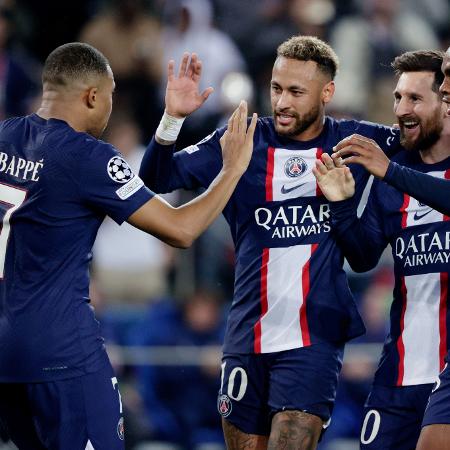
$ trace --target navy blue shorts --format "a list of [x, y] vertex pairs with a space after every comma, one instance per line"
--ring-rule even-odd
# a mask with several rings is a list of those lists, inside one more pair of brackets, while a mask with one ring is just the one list
[[433, 384], [424, 384], [412, 386], [373, 386], [365, 405], [365, 411], [361, 434], [361, 443], [360, 448], [366, 450], [415, 450], [420, 433], [423, 416]]
[[0, 383], [0, 419], [10, 438], [20, 450], [83, 450], [87, 449], [102, 450], [124, 450], [124, 433], [121, 401], [116, 379], [109, 363], [106, 367], [97, 372], [74, 378], [52, 382], [38, 383]]
[[245, 433], [261, 435], [270, 435], [271, 421], [275, 413], [286, 410], [294, 410], [303, 411], [320, 417], [325, 423], [329, 421], [335, 400], [338, 377], [341, 370], [344, 346], [324, 343], [318, 343], [307, 347], [279, 352], [263, 354], [224, 354], [222, 361], [221, 387], [218, 397], [218, 412], [228, 421]]
[[437, 383], [436, 383], [430, 396], [429, 403], [425, 412], [422, 424], [424, 426], [435, 424], [450, 424], [450, 365], [447, 363], [444, 369], [439, 376]]

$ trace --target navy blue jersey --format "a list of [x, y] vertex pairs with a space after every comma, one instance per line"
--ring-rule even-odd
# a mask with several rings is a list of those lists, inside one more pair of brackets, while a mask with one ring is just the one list
[[[271, 118], [259, 118], [255, 133], [253, 154], [249, 166], [224, 210], [224, 215], [229, 224], [236, 249], [236, 260], [234, 297], [228, 320], [224, 351], [228, 353], [266, 353], [297, 348], [321, 341], [344, 341], [364, 333], [364, 328], [348, 287], [345, 273], [342, 268], [343, 257], [330, 233], [329, 204], [318, 188], [312, 169], [316, 160], [323, 152], [332, 153], [332, 147], [345, 137], [357, 133], [375, 139], [382, 148], [395, 149], [399, 146], [397, 131], [378, 125], [353, 121], [337, 121], [327, 116], [322, 133], [317, 138], [303, 142], [279, 136], [276, 132]], [[152, 141], [144, 158], [140, 174], [148, 186], [157, 192], [167, 192], [180, 188], [208, 187], [223, 165], [219, 139], [225, 131], [221, 128], [196, 145], [174, 154], [174, 147], [162, 146]], [[353, 169], [359, 195], [353, 202], [358, 200], [369, 176], [360, 166]]]
[[[375, 180], [361, 221], [343, 202], [332, 203], [332, 224], [338, 240], [353, 268], [359, 271], [367, 270], [375, 266], [384, 248], [389, 244], [392, 248], [395, 276], [394, 298], [390, 315], [390, 332], [385, 343], [380, 363], [375, 376], [375, 384], [400, 386], [433, 383], [444, 366], [444, 361], [449, 345], [448, 326], [450, 322], [448, 282], [450, 267], [450, 218], [380, 180]], [[424, 164], [418, 152], [403, 151], [393, 158], [400, 164], [441, 179], [450, 178], [450, 156], [440, 163]]]
[[105, 362], [104, 346], [88, 295], [89, 281], [88, 266], [91, 259], [91, 249], [98, 229], [106, 214], [120, 224], [153, 196], [140, 179], [132, 173], [127, 164], [115, 148], [84, 133], [76, 132], [63, 121], [54, 119], [45, 120], [34, 114], [26, 117], [11, 119], [0, 123], [0, 208], [2, 223], [0, 241], [0, 382], [27, 382], [56, 380], [80, 375], [98, 370]]
[[421, 202], [426, 204], [446, 215], [450, 215], [450, 180], [433, 177], [400, 165], [392, 161], [390, 161], [385, 177], [382, 179], [400, 191], [408, 193]]

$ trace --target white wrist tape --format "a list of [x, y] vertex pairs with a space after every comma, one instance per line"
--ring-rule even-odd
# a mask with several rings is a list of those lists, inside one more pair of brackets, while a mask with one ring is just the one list
[[176, 118], [164, 112], [162, 118], [158, 127], [156, 131], [156, 136], [162, 140], [172, 142], [176, 141], [180, 131], [185, 118]]

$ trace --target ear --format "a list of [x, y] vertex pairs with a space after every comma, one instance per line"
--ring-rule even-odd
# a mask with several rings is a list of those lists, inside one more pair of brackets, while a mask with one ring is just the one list
[[335, 82], [332, 80], [327, 83], [324, 86], [322, 90], [322, 101], [326, 104], [330, 102], [334, 94], [335, 90]]
[[96, 102], [98, 93], [98, 91], [97, 87], [91, 87], [85, 91], [85, 95], [83, 97], [85, 101], [86, 106], [90, 109], [92, 109], [96, 106]]

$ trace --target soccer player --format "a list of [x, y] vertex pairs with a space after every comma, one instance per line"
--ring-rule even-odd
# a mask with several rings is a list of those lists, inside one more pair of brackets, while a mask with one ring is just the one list
[[186, 247], [210, 224], [223, 208], [250, 160], [256, 115], [247, 132], [247, 109], [244, 103], [233, 113], [221, 142], [223, 163], [208, 191], [188, 204], [174, 209], [147, 189], [114, 147], [98, 139], [106, 126], [111, 112], [114, 80], [108, 61], [100, 52], [87, 44], [71, 43], [56, 48], [48, 57], [43, 68], [43, 92], [42, 103], [36, 114], [0, 122], [0, 205], [2, 224], [0, 238], [0, 421], [14, 443], [22, 450], [58, 449], [71, 450], [123, 450], [124, 432], [120, 394], [88, 296], [91, 249], [98, 229], [106, 214], [119, 223], [126, 221], [172, 245]]
[[[417, 450], [450, 450], [450, 368], [449, 364], [450, 360], [450, 350], [447, 355], [445, 368], [440, 374], [437, 382], [430, 397], [430, 400], [426, 410], [422, 424], [423, 426], [417, 446]], [[441, 85], [440, 90], [443, 95], [443, 100], [447, 107], [447, 115], [450, 115], [450, 48], [448, 48], [443, 58], [442, 69], [444, 79]], [[449, 197], [447, 193], [447, 202], [449, 202]]]
[[[321, 40], [307, 36], [296, 36], [281, 44], [274, 64], [270, 89], [273, 117], [259, 118], [255, 132], [255, 149], [249, 166], [224, 211], [236, 246], [235, 288], [226, 331], [218, 409], [223, 418], [225, 439], [229, 449], [254, 448], [282, 448], [315, 449], [323, 427], [327, 425], [332, 411], [345, 341], [364, 333], [364, 328], [348, 287], [345, 273], [342, 268], [342, 255], [330, 232], [329, 203], [321, 193], [312, 173], [316, 158], [324, 152], [328, 153], [343, 138], [357, 132], [374, 139], [392, 152], [399, 146], [397, 132], [384, 126], [350, 120], [338, 121], [325, 115], [325, 107], [333, 97], [338, 60], [333, 50]], [[169, 77], [165, 102], [165, 113], [141, 165], [140, 174], [148, 186], [158, 192], [167, 192], [180, 188], [208, 187], [221, 166], [219, 141], [225, 129], [218, 129], [200, 142], [174, 154], [176, 138], [184, 118], [201, 106], [211, 92], [211, 87], [202, 93], [198, 91], [201, 63], [195, 55], [189, 62], [186, 54], [181, 65], [188, 68], [176, 77]], [[359, 198], [369, 175], [359, 166], [354, 173]], [[169, 65], [169, 74], [173, 69], [173, 60]]]
[[[415, 448], [420, 432], [425, 409], [435, 380], [444, 367], [449, 346], [447, 324], [450, 319], [448, 312], [449, 289], [450, 223], [448, 217], [378, 179], [373, 184], [362, 219], [358, 219], [354, 207], [345, 200], [353, 194], [353, 180], [349, 168], [334, 168], [332, 159], [324, 154], [323, 163], [319, 161], [314, 171], [323, 194], [331, 201], [332, 228], [337, 240], [352, 268], [359, 273], [375, 267], [385, 247], [390, 243], [394, 260], [395, 284], [389, 335], [386, 340], [383, 352], [365, 408], [365, 415], [361, 435], [361, 450], [410, 450]], [[439, 89], [443, 76], [441, 71], [442, 53], [433, 51], [406, 52], [395, 59], [392, 65], [399, 77], [394, 93], [394, 109], [400, 128], [401, 142], [406, 149], [392, 158], [399, 164], [441, 179], [450, 175], [450, 148], [443, 132], [446, 111]], [[365, 147], [366, 138], [353, 137], [350, 144], [356, 152]]]

